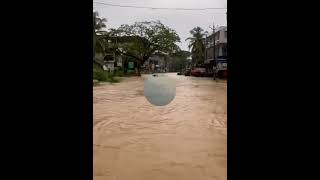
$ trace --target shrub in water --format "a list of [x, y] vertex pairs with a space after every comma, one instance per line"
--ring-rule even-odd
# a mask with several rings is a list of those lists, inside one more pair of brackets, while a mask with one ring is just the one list
[[104, 70], [93, 69], [93, 79], [96, 79], [100, 81], [106, 81], [108, 79], [106, 73], [102, 71]]
[[95, 79], [93, 79], [93, 86], [95, 86], [99, 85], [99, 81]]
[[107, 81], [112, 83], [115, 82], [119, 82], [119, 80], [115, 78], [115, 76], [111, 73], [107, 73]]
[[124, 76], [124, 72], [122, 70], [118, 70], [117, 72], [116, 70], [115, 76], [123, 77]]
[[[107, 72], [102, 69], [98, 68], [93, 68], [93, 79], [104, 82], [107, 82], [105, 81], [113, 83], [114, 82], [118, 82], [120, 81], [113, 76], [116, 76], [112, 73]], [[120, 74], [121, 76], [121, 73]]]

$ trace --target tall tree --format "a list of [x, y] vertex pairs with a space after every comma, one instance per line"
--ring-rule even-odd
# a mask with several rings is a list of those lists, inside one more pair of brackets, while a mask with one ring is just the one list
[[104, 28], [106, 28], [106, 24], [105, 23], [107, 22], [106, 18], [101, 18], [100, 19], [99, 14], [96, 10], [96, 12], [93, 12], [93, 17], [94, 27], [95, 31], [99, 31], [103, 29]]
[[200, 27], [194, 27], [190, 32], [191, 35], [193, 35], [185, 40], [189, 40], [189, 50], [191, 47], [192, 60], [193, 58], [194, 63], [199, 64], [204, 62], [205, 56], [205, 46], [203, 40], [205, 36], [205, 34], [204, 30]]
[[105, 38], [109, 40], [114, 44], [117, 44], [114, 47], [116, 51], [124, 55], [131, 57], [135, 59], [138, 65], [138, 74], [140, 74], [140, 67], [144, 62], [148, 60], [150, 56], [155, 55], [160, 55], [169, 54], [178, 51], [179, 47], [175, 43], [180, 41], [178, 34], [172, 29], [166, 26], [159, 21], [151, 21], [149, 22], [137, 22], [132, 25], [122, 25], [117, 29], [111, 29], [110, 32], [105, 35]]
[[93, 12], [93, 54], [94, 60], [93, 62], [102, 67], [103, 63], [103, 62], [96, 59], [95, 56], [96, 52], [104, 53], [105, 51], [105, 46], [102, 38], [101, 33], [103, 33], [106, 31], [102, 31], [104, 27], [105, 28], [106, 28], [106, 24], [104, 24], [108, 21], [104, 18], [100, 18], [98, 12]]
[[170, 71], [180, 71], [184, 69], [185, 68], [186, 68], [187, 63], [189, 55], [190, 57], [190, 53], [189, 51], [185, 51], [181, 50], [182, 51], [179, 51], [171, 55], [169, 65]]

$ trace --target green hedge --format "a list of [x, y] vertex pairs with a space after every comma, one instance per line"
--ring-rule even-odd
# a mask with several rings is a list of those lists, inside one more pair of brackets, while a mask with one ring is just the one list
[[93, 79], [93, 86], [95, 86], [99, 85], [99, 81], [95, 79]]
[[[119, 80], [114, 77], [117, 75], [117, 73], [113, 74], [114, 73], [109, 73], [103, 70], [96, 68], [94, 68], [93, 71], [93, 79], [104, 82], [109, 82], [113, 83], [115, 82], [119, 82]], [[118, 76], [121, 75], [121, 74], [122, 73], [118, 72]]]
[[115, 72], [115, 76], [122, 77], [124, 76], [124, 72], [122, 70], [118, 70]]
[[93, 79], [95, 79], [99, 81], [107, 81], [108, 78], [106, 72], [105, 72], [102, 70], [95, 68], [93, 70]]

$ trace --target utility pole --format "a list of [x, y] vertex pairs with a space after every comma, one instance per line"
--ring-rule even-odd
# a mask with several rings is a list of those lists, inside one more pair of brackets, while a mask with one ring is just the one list
[[215, 40], [216, 42], [215, 35], [215, 27], [213, 22], [213, 59], [215, 62], [216, 58], [215, 59], [216, 55], [215, 48], [216, 50], [215, 45]]
[[205, 61], [206, 63], [208, 59], [207, 54], [208, 41], [208, 37], [206, 33], [205, 37], [206, 35], [205, 40]]
[[212, 28], [210, 27], [213, 31], [213, 36], [212, 34], [213, 38], [213, 60], [217, 59], [215, 57], [216, 53], [215, 52], [215, 27], [213, 22], [213, 27]]
[[[217, 68], [216, 65], [217, 67], [216, 57], [215, 59], [216, 54], [215, 51], [216, 53], [215, 48], [215, 39], [216, 41], [215, 34], [215, 26], [213, 21], [213, 27], [212, 28], [210, 27], [212, 29], [213, 33], [213, 68]], [[216, 75], [216, 70], [214, 70], [214, 73], [213, 78], [216, 79], [217, 73]]]

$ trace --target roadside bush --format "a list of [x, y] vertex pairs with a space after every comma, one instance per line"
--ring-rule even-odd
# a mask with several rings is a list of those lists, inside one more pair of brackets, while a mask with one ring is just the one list
[[117, 72], [117, 71], [113, 73], [109, 73], [98, 67], [95, 67], [94, 65], [93, 72], [94, 85], [96, 85], [95, 80], [97, 80], [101, 82], [106, 82], [115, 83], [120, 81], [114, 77], [117, 76], [123, 76], [123, 72]]
[[93, 79], [95, 79], [99, 81], [107, 81], [108, 78], [106, 73], [102, 70], [101, 70], [94, 68], [93, 71]]
[[99, 85], [99, 81], [95, 79], [93, 79], [93, 86], [95, 86]]
[[118, 70], [115, 72], [115, 76], [122, 77], [124, 76], [124, 72], [122, 70]]
[[115, 78], [115, 76], [111, 73], [106, 73], [107, 75], [107, 80], [106, 81], [113, 83], [119, 82], [119, 80]]

